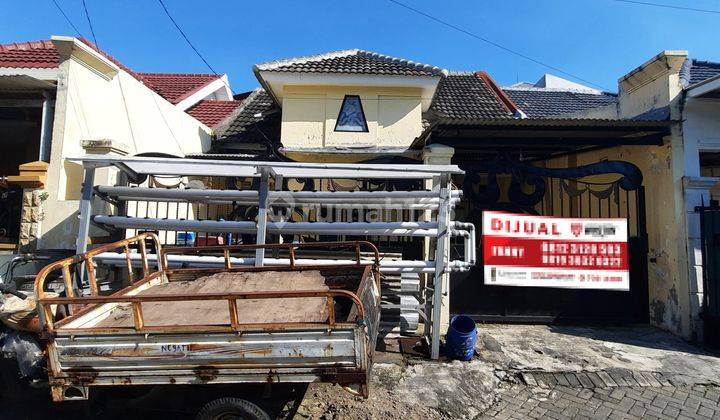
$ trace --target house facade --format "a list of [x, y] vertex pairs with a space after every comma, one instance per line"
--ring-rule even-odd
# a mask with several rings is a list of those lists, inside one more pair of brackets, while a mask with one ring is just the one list
[[[454, 72], [365, 51], [347, 50], [256, 65], [254, 70], [261, 87], [250, 93], [233, 115], [221, 124], [209, 156], [262, 160], [275, 159], [314, 162], [351, 162], [457, 163], [467, 172], [453, 181], [464, 192], [456, 217], [480, 225], [481, 211], [491, 209], [570, 217], [626, 217], [631, 225], [635, 269], [630, 293], [485, 286], [481, 267], [449, 277], [444, 309], [449, 313], [468, 313], [480, 320], [595, 321], [632, 323], [649, 321], [648, 240], [658, 240], [646, 219], [646, 197], [654, 199], [641, 177], [630, 187], [625, 175], [647, 170], [646, 162], [632, 163], [623, 151], [631, 150], [634, 157], [644, 157], [661, 146], [669, 131], [669, 122], [655, 118], [628, 119], [618, 117], [618, 96], [584, 87], [548, 74], [537, 83], [501, 88], [484, 72]], [[384, 244], [382, 249], [408, 256], [415, 247], [405, 244]], [[364, 188], [335, 180], [312, 189]], [[514, 201], [513, 185], [519, 185], [523, 194], [519, 203]], [[589, 177], [587, 165], [600, 165], [603, 169]], [[621, 161], [607, 163], [608, 155]], [[529, 175], [543, 170], [543, 176]], [[498, 191], [493, 198], [487, 191]]]
[[[4, 89], [8, 83], [17, 83], [35, 106], [37, 147], [6, 166], [32, 162], [7, 181], [24, 186], [22, 226], [18, 228], [20, 244], [73, 249], [80, 170], [64, 159], [87, 152], [138, 155], [156, 153], [192, 158], [424, 164], [459, 164], [467, 174], [452, 181], [464, 193], [455, 218], [480, 225], [482, 210], [499, 210], [566, 217], [627, 219], [630, 233], [631, 283], [629, 292], [500, 287], [484, 284], [481, 267], [447, 278], [444, 313], [468, 313], [480, 320], [652, 323], [690, 339], [702, 340], [703, 280], [700, 223], [695, 208], [710, 203], [720, 170], [717, 112], [718, 67], [714, 64], [688, 59], [686, 52], [666, 51], [619, 79], [618, 94], [603, 92], [547, 74], [536, 82], [499, 87], [486, 72], [455, 72], [405, 59], [354, 49], [280, 60], [253, 66], [259, 85], [255, 90], [233, 96], [224, 76], [135, 73], [83, 40], [55, 37], [41, 49], [55, 51], [45, 64], [0, 67], [0, 91], [9, 105], [19, 89]], [[180, 210], [177, 204], [137, 206], [127, 210], [146, 217], [188, 217], [221, 220], [254, 216], [229, 208]], [[285, 179], [288, 188], [339, 191], [393, 189], [393, 179], [377, 185], [337, 179], [309, 182]], [[389, 238], [372, 238], [395, 259], [430, 253], [428, 241], [404, 242]], [[204, 180], [203, 188], [242, 188], [249, 179]], [[113, 171], [97, 171], [102, 183], [122, 184]], [[336, 222], [364, 215], [345, 211]], [[292, 217], [321, 217], [316, 213], [298, 211]], [[412, 188], [432, 189], [432, 181]], [[176, 231], [164, 239], [176, 244]], [[9, 51], [33, 48], [3, 47]]]
[[626, 75], [619, 80], [620, 96], [618, 112], [621, 117], [652, 116], [672, 121], [672, 132], [660, 152], [650, 155], [650, 170], [662, 183], [662, 191], [658, 191], [659, 200], [649, 214], [655, 214], [664, 239], [650, 254], [649, 269], [657, 283], [652, 287], [650, 312], [652, 321], [688, 339], [704, 341], [704, 315], [708, 299], [715, 301], [716, 295], [705, 295], [704, 280], [714, 283], [715, 279], [704, 279], [704, 272], [701, 220], [697, 208], [710, 205], [719, 179], [715, 170], [720, 140], [720, 64], [689, 58], [687, 51], [663, 51]]
[[[57, 249], [75, 249], [76, 216], [83, 168], [66, 160], [88, 152], [126, 154], [163, 153], [180, 157], [194, 153], [201, 153], [209, 149], [214, 126], [240, 104], [233, 99], [226, 75], [146, 73], [135, 72], [85, 40], [71, 37], [55, 36], [48, 40], [0, 45], [0, 137], [8, 150], [0, 159], [4, 186], [10, 199], [4, 201], [2, 247], [8, 250]], [[97, 175], [102, 183], [112, 184], [116, 183], [114, 171], [105, 171]]]

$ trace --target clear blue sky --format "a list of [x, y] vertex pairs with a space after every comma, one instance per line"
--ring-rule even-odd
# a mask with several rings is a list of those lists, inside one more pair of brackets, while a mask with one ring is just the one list
[[[227, 73], [236, 93], [258, 86], [251, 71], [252, 64], [282, 58], [350, 48], [360, 48], [409, 59], [453, 70], [486, 70], [503, 86], [519, 80], [534, 81], [547, 72], [562, 75], [413, 13], [387, 0], [340, 1], [336, 0], [270, 1], [222, 0], [208, 1], [165, 0], [168, 9], [217, 72]], [[617, 78], [664, 49], [687, 49], [693, 58], [720, 61], [720, 15], [653, 7], [608, 0], [442, 0], [399, 0], [424, 12], [500, 44], [614, 91]], [[208, 72], [207, 68], [185, 43], [155, 0], [86, 0], [99, 46], [135, 70], [157, 72]], [[0, 17], [0, 43], [49, 38], [51, 34], [73, 35], [74, 31], [50, 0], [4, 0]], [[81, 0], [56, 0], [85, 37], [91, 39]], [[720, 0], [645, 0], [650, 2], [720, 11]]]

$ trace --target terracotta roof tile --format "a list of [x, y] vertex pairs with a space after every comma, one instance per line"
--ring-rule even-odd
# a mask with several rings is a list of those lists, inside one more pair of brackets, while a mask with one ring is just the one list
[[190, 74], [146, 73], [137, 73], [141, 81], [171, 103], [176, 104], [202, 88], [211, 82], [219, 78], [219, 76], [214, 74]]
[[52, 42], [48, 40], [42, 40], [40, 41], [35, 41], [15, 43], [0, 45], [0, 67], [23, 68], [56, 68], [59, 64], [59, 56]]
[[241, 105], [243, 101], [238, 101], [202, 100], [187, 110], [186, 112], [209, 127], [214, 127], [228, 117]]
[[[82, 42], [105, 57], [126, 72], [156, 92], [171, 103], [176, 104], [214, 80], [221, 76], [211, 74], [193, 74], [143, 73], [135, 72], [110, 55], [98, 48], [91, 42], [83, 38], [77, 38]], [[0, 67], [23, 68], [57, 68], [59, 64], [59, 55], [52, 41], [48, 40], [33, 41], [13, 43], [0, 45]]]

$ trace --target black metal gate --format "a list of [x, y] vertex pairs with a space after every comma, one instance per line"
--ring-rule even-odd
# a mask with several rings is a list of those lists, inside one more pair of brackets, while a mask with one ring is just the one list
[[649, 318], [647, 274], [647, 235], [645, 223], [645, 194], [639, 169], [633, 165], [625, 162], [605, 162], [573, 168], [554, 169], [542, 168], [501, 157], [477, 166], [464, 168], [467, 174], [463, 183], [466, 217], [478, 227], [482, 226], [482, 210], [500, 210], [549, 216], [593, 218], [626, 218], [628, 222], [630, 266], [630, 288], [628, 292], [617, 291], [495, 286], [485, 285], [483, 281], [483, 268], [481, 262], [468, 273], [454, 274], [451, 279], [451, 312], [468, 314], [481, 321], [526, 322], [584, 322], [647, 323]]
[[703, 320], [703, 341], [707, 344], [714, 347], [720, 347], [720, 222], [720, 207], [716, 204], [708, 207], [699, 207], [695, 209], [700, 213], [703, 272], [703, 310], [702, 314]]

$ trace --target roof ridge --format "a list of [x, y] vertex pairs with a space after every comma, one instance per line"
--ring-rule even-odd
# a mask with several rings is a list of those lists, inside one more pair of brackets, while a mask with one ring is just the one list
[[448, 71], [447, 76], [474, 76], [479, 70], [472, 71], [470, 70], [452, 70]]
[[362, 50], [356, 49], [346, 49], [342, 50], [337, 50], [319, 54], [299, 56], [284, 59], [276, 60], [256, 64], [253, 66], [259, 70], [268, 70], [286, 65], [304, 63], [309, 61], [329, 59], [334, 58], [355, 55]]
[[145, 76], [197, 76], [219, 78], [223, 76], [219, 74], [207, 73], [176, 73], [154, 72], [136, 72], [137, 74]]
[[693, 65], [699, 64], [702, 65], [707, 65], [715, 67], [720, 67], [720, 62], [717, 62], [705, 60], [691, 59]]
[[600, 91], [592, 89], [587, 90], [583, 89], [563, 88], [550, 88], [531, 86], [507, 86], [502, 88], [503, 90], [522, 91], [554, 92], [576, 93], [594, 95], [608, 95], [613, 96], [614, 94], [610, 92]]
[[410, 60], [361, 49], [344, 49], [319, 54], [300, 56], [272, 61], [256, 64], [252, 67], [260, 71], [271, 70], [286, 66], [302, 64], [331, 59], [356, 55], [356, 56], [371, 57], [386, 62], [400, 64], [417, 69], [439, 74], [447, 75], [447, 70], [439, 67]]
[[449, 74], [448, 70], [439, 67], [410, 60], [406, 59], [383, 54], [377, 53], [372, 51], [364, 50], [358, 50], [358, 54], [360, 54], [376, 58], [387, 61], [411, 66], [425, 70], [430, 71], [441, 73], [445, 75]]
[[6, 44], [0, 44], [0, 51], [11, 51], [24, 50], [41, 49], [45, 49], [54, 48], [54, 46], [50, 40], [36, 40], [32, 41], [15, 42]]

